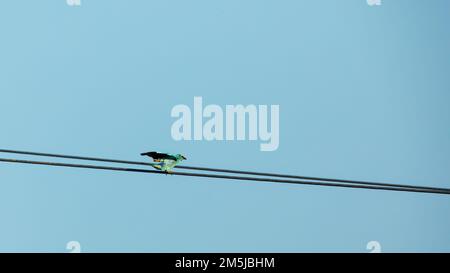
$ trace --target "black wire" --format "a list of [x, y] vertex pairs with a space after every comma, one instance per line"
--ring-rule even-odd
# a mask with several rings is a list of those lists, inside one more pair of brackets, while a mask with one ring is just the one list
[[391, 187], [408, 188], [414, 188], [430, 190], [447, 191], [450, 193], [450, 189], [446, 188], [432, 187], [420, 186], [401, 184], [374, 182], [351, 180], [340, 179], [328, 178], [315, 177], [305, 176], [291, 175], [271, 173], [257, 172], [244, 171], [238, 170], [222, 169], [210, 168], [197, 167], [185, 166], [176, 166], [175, 168], [187, 169], [192, 170], [198, 170], [214, 172], [241, 174], [261, 176], [274, 177], [294, 179], [311, 180], [319, 181], [334, 182], [352, 184], [360, 185], [383, 186]]
[[[423, 189], [391, 187], [355, 185], [347, 184], [328, 183], [322, 182], [300, 181], [276, 179], [236, 176], [218, 175], [210, 174], [190, 173], [182, 172], [172, 172], [171, 175], [201, 177], [224, 179], [252, 181], [264, 182], [281, 183], [296, 184], [307, 185], [324, 186], [333, 187], [352, 188], [393, 191], [414, 192], [442, 194], [450, 194], [450, 192], [446, 191], [429, 190]], [[157, 174], [167, 174], [169, 173], [154, 170], [127, 168], [92, 165], [73, 164], [65, 163], [48, 162], [24, 160], [10, 159], [0, 158], [0, 162], [29, 164], [38, 165], [43, 165], [63, 167], [81, 168], [92, 169], [106, 170], [128, 172], [150, 173]]]
[[[400, 184], [373, 182], [353, 180], [349, 180], [328, 178], [315, 177], [291, 175], [271, 173], [245, 171], [237, 170], [223, 169], [199, 167], [179, 165], [174, 168], [182, 169], [195, 170], [211, 172], [217, 172], [249, 175], [273, 177], [293, 179], [310, 180], [344, 183], [350, 184], [391, 187], [408, 188], [431, 190], [444, 191], [450, 192], [450, 189], [445, 188], [420, 186]], [[152, 163], [135, 161], [129, 161], [112, 159], [67, 155], [35, 152], [12, 150], [0, 149], [0, 152], [18, 154], [40, 156], [61, 158], [83, 160], [105, 162], [127, 164], [135, 165], [152, 166]]]
[[72, 159], [82, 160], [95, 161], [104, 162], [117, 163], [126, 164], [141, 165], [152, 166], [153, 164], [146, 162], [130, 161], [111, 159], [102, 158], [90, 157], [79, 156], [69, 155], [58, 154], [46, 153], [34, 152], [24, 151], [12, 150], [0, 149], [0, 152], [5, 153], [21, 154], [26, 155], [40, 156], [49, 157], [61, 158]]

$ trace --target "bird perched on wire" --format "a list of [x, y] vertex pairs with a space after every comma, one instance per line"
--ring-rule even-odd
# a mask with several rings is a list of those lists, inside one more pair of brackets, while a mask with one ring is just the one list
[[152, 158], [154, 162], [152, 166], [156, 169], [169, 173], [170, 173], [173, 168], [182, 161], [187, 159], [186, 157], [180, 154], [175, 154], [161, 153], [152, 151], [152, 152], [141, 153], [142, 156], [147, 156]]

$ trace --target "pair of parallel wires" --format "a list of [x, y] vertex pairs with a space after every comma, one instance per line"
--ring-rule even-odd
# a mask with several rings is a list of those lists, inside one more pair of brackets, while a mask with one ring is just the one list
[[[230, 180], [275, 183], [294, 184], [315, 186], [349, 188], [374, 190], [397, 191], [422, 193], [443, 194], [450, 195], [450, 188], [445, 188], [421, 186], [402, 184], [363, 181], [305, 176], [240, 170], [225, 169], [189, 166], [179, 165], [174, 168], [187, 171], [173, 171], [169, 175], [180, 176], [201, 177], [205, 178]], [[0, 162], [62, 167], [98, 170], [155, 174], [168, 174], [165, 172], [143, 168], [121, 167], [99, 165], [66, 163], [39, 161], [19, 159], [0, 158]], [[15, 154], [44, 157], [71, 159], [86, 161], [114, 163], [132, 166], [145, 166], [149, 167], [155, 165], [148, 162], [132, 161], [112, 159], [47, 153], [1, 149], [1, 153]]]

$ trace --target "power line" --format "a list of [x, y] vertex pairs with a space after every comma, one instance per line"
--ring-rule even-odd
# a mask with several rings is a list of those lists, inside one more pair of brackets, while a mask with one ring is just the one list
[[319, 181], [332, 182], [352, 184], [360, 185], [383, 186], [389, 187], [410, 188], [416, 188], [429, 190], [448, 191], [450, 194], [450, 189], [446, 188], [433, 187], [419, 186], [402, 184], [398, 184], [377, 182], [372, 182], [355, 180], [351, 180], [328, 178], [314, 177], [308, 176], [304, 176], [281, 174], [271, 173], [246, 171], [226, 169], [206, 168], [201, 167], [183, 166], [176, 166], [176, 168], [195, 170], [207, 171], [214, 172], [229, 173], [251, 175], [262, 176], [284, 178], [295, 179], [310, 180]]
[[[203, 171], [225, 173], [240, 174], [271, 177], [294, 179], [319, 181], [343, 183], [349, 184], [362, 185], [375, 186], [390, 187], [422, 189], [426, 190], [445, 191], [450, 193], [450, 189], [445, 188], [420, 186], [400, 184], [373, 182], [355, 180], [351, 180], [327, 178], [304, 176], [282, 174], [259, 172], [225, 169], [212, 168], [189, 166], [179, 165], [174, 168], [182, 169]], [[155, 165], [149, 162], [131, 161], [91, 157], [58, 154], [24, 151], [0, 149], [0, 152], [27, 155], [50, 157], [72, 159], [105, 162], [125, 164], [149, 166]]]
[[46, 153], [37, 152], [23, 151], [14, 150], [0, 149], [0, 152], [5, 153], [19, 154], [26, 155], [40, 156], [49, 157], [61, 158], [72, 159], [82, 160], [93, 161], [105, 162], [116, 163], [126, 164], [139, 165], [153, 166], [154, 164], [148, 162], [130, 161], [111, 159], [92, 157], [77, 156], [60, 154]]
[[[201, 177], [236, 180], [279, 183], [294, 184], [309, 185], [335, 187], [350, 188], [395, 191], [414, 192], [441, 194], [450, 194], [450, 192], [446, 191], [428, 190], [425, 189], [411, 188], [387, 187], [344, 184], [319, 182], [286, 180], [284, 179], [274, 179], [253, 177], [207, 174], [196, 173], [174, 172], [169, 174], [171, 175]], [[92, 165], [73, 164], [67, 163], [48, 162], [0, 158], [0, 162], [15, 163], [38, 165], [43, 165], [61, 167], [81, 168], [90, 169], [105, 170], [127, 172], [149, 173], [156, 174], [168, 174], [164, 172], [153, 170], [129, 168], [116, 167]]]

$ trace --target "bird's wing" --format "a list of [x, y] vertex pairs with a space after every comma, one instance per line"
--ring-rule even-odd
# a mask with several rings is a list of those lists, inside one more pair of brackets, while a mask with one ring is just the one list
[[158, 159], [162, 159], [177, 160], [175, 159], [177, 158], [172, 155], [166, 153], [150, 152], [146, 152], [148, 153], [144, 153], [140, 154], [143, 156], [147, 156], [152, 157], [152, 158], [158, 160]]

